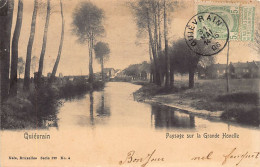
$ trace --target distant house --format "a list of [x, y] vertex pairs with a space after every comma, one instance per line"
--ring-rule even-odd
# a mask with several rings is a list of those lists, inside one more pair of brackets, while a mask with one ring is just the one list
[[115, 72], [115, 76], [116, 76], [123, 71], [119, 69], [116, 69]]
[[231, 75], [232, 75], [236, 78], [255, 78], [259, 76], [259, 67], [255, 61], [251, 62], [249, 62], [243, 63], [239, 62], [235, 63], [230, 63], [230, 71]]
[[[230, 76], [234, 78], [255, 78], [259, 77], [260, 71], [260, 62], [258, 61], [253, 61], [251, 62], [241, 62], [233, 63], [231, 62], [228, 67], [229, 73]], [[213, 64], [206, 69], [206, 78], [222, 78], [226, 76], [226, 64]]]
[[252, 78], [256, 78], [260, 76], [259, 73], [260, 75], [260, 61], [255, 61], [251, 62], [248, 62], [249, 73], [249, 77]]
[[125, 71], [119, 70], [120, 71], [116, 72], [116, 77], [125, 77], [126, 76], [124, 72]]
[[113, 68], [104, 68], [103, 71], [104, 76], [110, 78], [116, 77], [115, 76], [115, 69]]

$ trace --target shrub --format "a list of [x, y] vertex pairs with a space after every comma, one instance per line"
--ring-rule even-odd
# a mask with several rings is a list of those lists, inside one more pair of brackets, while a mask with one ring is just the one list
[[53, 119], [56, 115], [57, 111], [57, 107], [61, 105], [61, 102], [57, 99], [59, 99], [58, 94], [58, 89], [55, 87], [50, 86], [52, 85], [43, 85], [43, 86], [37, 89], [30, 94], [28, 98], [31, 102], [33, 105], [33, 111], [36, 115], [38, 121], [38, 125], [36, 126], [42, 126], [43, 120], [53, 120]]
[[22, 97], [18, 96], [19, 97], [13, 97], [8, 99], [1, 107], [1, 113], [2, 111], [1, 120], [1, 129], [12, 129], [17, 128], [15, 129], [25, 128], [29, 128], [36, 127], [36, 117], [33, 113], [32, 111], [33, 107], [32, 103], [28, 100]]
[[257, 105], [259, 101], [259, 98], [258, 93], [241, 92], [239, 93], [235, 93], [231, 94], [223, 95], [217, 97], [216, 101], [227, 103], [234, 102], [248, 104], [253, 104]]

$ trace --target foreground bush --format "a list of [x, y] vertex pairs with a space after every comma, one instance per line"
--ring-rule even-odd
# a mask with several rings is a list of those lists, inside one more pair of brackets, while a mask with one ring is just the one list
[[36, 116], [38, 120], [38, 125], [36, 126], [42, 126], [44, 120], [55, 121], [56, 119], [57, 109], [61, 104], [58, 94], [59, 92], [57, 88], [47, 84], [38, 89], [36, 89], [32, 92], [30, 94], [28, 98], [31, 102], [33, 106], [33, 110], [36, 114]]
[[[2, 105], [1, 110], [2, 113], [1, 118], [1, 129], [22, 129], [27, 128], [31, 129], [36, 128], [46, 128], [46, 122], [50, 122], [54, 125], [51, 126], [56, 126], [57, 119], [57, 115], [58, 107], [62, 105], [61, 98], [69, 99], [81, 96], [84, 96], [87, 92], [95, 90], [99, 90], [104, 88], [104, 82], [96, 81], [91, 85], [83, 79], [77, 79], [79, 80], [65, 82], [67, 84], [53, 86], [56, 84], [43, 83], [35, 89], [33, 89], [29, 92], [25, 92], [21, 91], [17, 97], [10, 98]], [[20, 89], [22, 90], [22, 86]]]
[[58, 89], [49, 85], [43, 85], [41, 88], [35, 89], [31, 92], [30, 91], [28, 96], [21, 94], [16, 97], [9, 98], [3, 105], [1, 109], [2, 113], [1, 122], [1, 129], [11, 129], [32, 128], [43, 128], [47, 125], [44, 124], [45, 121], [57, 121], [56, 113], [57, 115], [57, 109], [61, 104], [58, 97]]
[[19, 97], [14, 97], [9, 99], [2, 105], [1, 110], [1, 129], [10, 129], [31, 128], [35, 128], [37, 120], [36, 119], [36, 114], [34, 114], [33, 110], [33, 106], [31, 102], [27, 99], [22, 98], [24, 97], [17, 96]]

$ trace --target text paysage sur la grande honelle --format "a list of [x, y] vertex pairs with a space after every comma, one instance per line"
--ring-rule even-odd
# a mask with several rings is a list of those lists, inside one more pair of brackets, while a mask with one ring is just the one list
[[228, 139], [239, 138], [239, 134], [237, 133], [184, 133], [186, 134], [182, 133], [168, 133], [167, 131], [166, 135], [166, 139], [190, 139], [194, 138], [207, 139]]

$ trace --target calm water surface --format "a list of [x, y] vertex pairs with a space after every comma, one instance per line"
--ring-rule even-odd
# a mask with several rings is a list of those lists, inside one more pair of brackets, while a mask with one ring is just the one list
[[59, 109], [58, 118], [58, 129], [77, 128], [101, 128], [105, 126], [107, 128], [116, 128], [118, 127], [125, 128], [129, 127], [134, 128], [142, 128], [147, 130], [158, 131], [172, 130], [203, 131], [215, 130], [220, 129], [228, 131], [230, 130], [235, 131], [258, 131], [259, 128], [246, 127], [242, 127], [235, 124], [230, 124], [219, 121], [210, 120], [202, 118], [166, 107], [158, 105], [153, 105], [134, 101], [133, 93], [142, 86], [121, 82], [108, 82], [103, 91], [95, 92], [86, 95], [82, 98], [69, 101], [65, 101], [64, 105]]

